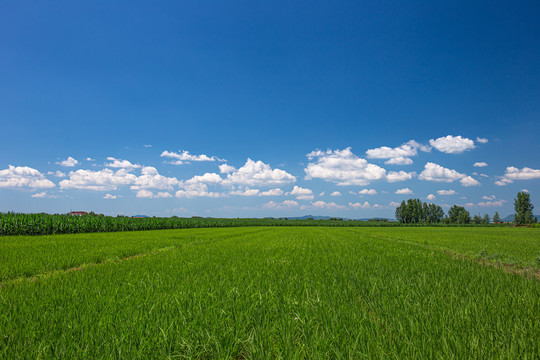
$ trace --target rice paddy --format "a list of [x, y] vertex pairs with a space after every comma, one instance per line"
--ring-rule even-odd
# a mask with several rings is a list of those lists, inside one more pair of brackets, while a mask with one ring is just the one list
[[[537, 276], [540, 247], [540, 231], [536, 229], [510, 228], [428, 228], [288, 227], [238, 227], [234, 228], [194, 229], [37, 236], [0, 236], [0, 358], [229, 358], [233, 359], [396, 358], [474, 358], [533, 359], [539, 357], [540, 311], [540, 282]], [[488, 266], [479, 259], [506, 266], [528, 272], [506, 271], [504, 267]]]

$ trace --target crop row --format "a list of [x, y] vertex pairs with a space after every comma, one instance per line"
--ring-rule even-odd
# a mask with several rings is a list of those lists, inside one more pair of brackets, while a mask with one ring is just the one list
[[[235, 219], [219, 218], [206, 218], [196, 217], [190, 218], [168, 217], [137, 218], [127, 217], [92, 216], [74, 216], [63, 214], [27, 214], [11, 212], [7, 213], [0, 213], [0, 236], [7, 235], [40, 235], [86, 233], [151, 230], [195, 228], [220, 227], [263, 226], [316, 226], [343, 227], [360, 226], [364, 227], [397, 226], [432, 226], [427, 224], [403, 224], [395, 222], [379, 221], [364, 221], [335, 219], [325, 220], [302, 220], [266, 218], [239, 218]], [[438, 226], [457, 226], [451, 223]]]

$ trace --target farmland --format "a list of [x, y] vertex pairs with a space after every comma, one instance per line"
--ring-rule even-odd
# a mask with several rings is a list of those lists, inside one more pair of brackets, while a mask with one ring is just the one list
[[[527, 228], [357, 227], [248, 227], [30, 236], [0, 236], [0, 358], [357, 358], [539, 358], [538, 335], [540, 331], [540, 282], [537, 278], [540, 252], [540, 230]], [[506, 267], [488, 266], [480, 259]]]

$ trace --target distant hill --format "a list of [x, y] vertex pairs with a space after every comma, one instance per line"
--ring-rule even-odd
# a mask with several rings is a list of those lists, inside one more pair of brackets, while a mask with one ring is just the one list
[[[502, 219], [503, 222], [513, 222], [514, 220], [514, 215], [516, 214], [513, 214], [509, 215]], [[540, 215], [535, 215], [533, 216], [540, 220]]]
[[340, 219], [347, 221], [347, 220], [366, 221], [375, 219], [380, 220], [384, 220], [395, 221], [395, 219], [379, 218], [371, 218], [353, 219], [337, 217], [324, 216], [304, 215], [306, 216], [296, 217], [288, 217], [288, 219], [293, 220], [304, 220], [308, 219], [321, 220], [329, 220], [333, 218], [342, 218]]

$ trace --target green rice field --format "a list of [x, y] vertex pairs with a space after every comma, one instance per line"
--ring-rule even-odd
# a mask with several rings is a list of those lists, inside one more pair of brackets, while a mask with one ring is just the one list
[[137, 359], [423, 359], [539, 359], [540, 329], [540, 229], [481, 227], [460, 228], [446, 227], [251, 227], [185, 229], [31, 236], [0, 236], [0, 359], [85, 359], [92, 358]]

